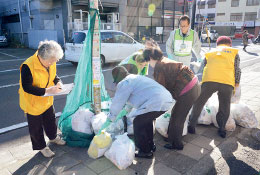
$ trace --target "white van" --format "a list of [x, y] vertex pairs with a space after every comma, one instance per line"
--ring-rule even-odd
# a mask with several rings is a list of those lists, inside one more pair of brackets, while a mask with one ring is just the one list
[[[102, 66], [106, 63], [114, 62], [118, 62], [124, 59], [128, 56], [137, 51], [144, 49], [144, 45], [136, 41], [131, 37], [123, 32], [119, 31], [111, 30], [102, 30], [100, 31], [101, 35], [101, 62]], [[83, 48], [83, 43], [87, 35], [87, 30], [85, 31], [79, 31], [73, 32], [71, 42], [66, 43], [65, 46], [65, 59], [69, 61], [73, 64], [77, 64], [79, 60], [81, 52]]]

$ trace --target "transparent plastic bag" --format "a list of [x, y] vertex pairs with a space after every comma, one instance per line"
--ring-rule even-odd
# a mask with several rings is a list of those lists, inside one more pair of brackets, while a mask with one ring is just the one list
[[93, 116], [91, 121], [93, 130], [95, 131], [93, 132], [97, 135], [99, 132], [101, 128], [106, 121], [107, 119], [107, 115], [103, 112], [102, 112], [98, 114]]
[[121, 170], [125, 169], [132, 164], [133, 161], [135, 156], [135, 146], [132, 140], [130, 140], [126, 132], [125, 134], [116, 136], [116, 139], [112, 144], [108, 151], [105, 152], [105, 157], [111, 161], [114, 164]]
[[103, 130], [105, 131], [111, 135], [112, 139], [116, 138], [115, 137], [115, 136], [120, 135], [124, 133], [124, 124], [122, 119], [119, 119], [114, 122], [112, 122]]
[[72, 116], [72, 122], [71, 120], [72, 128], [73, 130], [79, 132], [89, 134], [93, 134], [93, 130], [91, 124], [91, 119], [94, 115], [89, 109], [79, 108], [79, 110], [75, 112]]
[[91, 142], [90, 146], [88, 150], [88, 155], [93, 158], [95, 159], [100, 157], [104, 155], [105, 151], [107, 151], [107, 150], [110, 146], [112, 142], [112, 140], [110, 134], [106, 133], [107, 132], [102, 131], [100, 135], [96, 135]]
[[210, 113], [208, 112], [210, 112], [207, 106], [204, 106], [202, 111], [198, 119], [198, 124], [210, 125], [212, 122], [212, 118]]
[[231, 98], [231, 103], [234, 103], [238, 104], [240, 100], [241, 96], [241, 86], [240, 85], [237, 87], [235, 87], [234, 93]]
[[254, 112], [246, 105], [241, 103], [239, 104], [231, 104], [231, 113], [233, 113], [233, 116], [236, 123], [237, 124], [243, 127], [248, 128], [257, 128], [258, 124], [258, 120], [257, 120], [255, 115]]
[[[167, 112], [163, 114], [156, 119], [155, 124], [155, 129], [163, 136], [167, 138], [168, 138], [168, 131], [169, 123], [171, 115]], [[186, 120], [184, 123], [183, 131], [182, 136], [187, 135], [188, 130], [187, 132], [188, 123], [189, 119], [188, 121], [189, 116], [188, 118], [189, 115], [187, 115]]]

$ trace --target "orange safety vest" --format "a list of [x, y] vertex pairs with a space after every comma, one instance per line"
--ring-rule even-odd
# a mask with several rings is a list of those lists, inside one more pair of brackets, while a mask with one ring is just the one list
[[[49, 69], [49, 73], [47, 70], [40, 62], [37, 56], [37, 51], [33, 56], [29, 57], [26, 61], [24, 61], [20, 67], [20, 71], [23, 64], [26, 64], [29, 68], [31, 72], [33, 80], [32, 85], [36, 87], [43, 88], [47, 88], [55, 85], [54, 84], [53, 80], [54, 81], [56, 74], [56, 63], [50, 66]], [[53, 96], [43, 97], [45, 96], [38, 96], [31, 94], [28, 93], [23, 90], [21, 79], [21, 72], [20, 74], [20, 80], [19, 82], [20, 86], [19, 90], [20, 100], [19, 99], [21, 109], [26, 113], [30, 114], [31, 115], [39, 115], [43, 113], [49, 108], [53, 105]]]

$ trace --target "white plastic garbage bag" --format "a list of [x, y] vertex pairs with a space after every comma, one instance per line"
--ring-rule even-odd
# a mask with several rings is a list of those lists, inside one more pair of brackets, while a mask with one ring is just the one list
[[[231, 112], [230, 115], [228, 119], [225, 127], [226, 131], [234, 131], [236, 128], [236, 124], [234, 118], [233, 120], [233, 115]], [[216, 119], [216, 115], [212, 117], [212, 120], [215, 126], [218, 127], [219, 127], [217, 122]]]
[[167, 134], [168, 130], [169, 122], [171, 115], [166, 112], [166, 113], [160, 116], [156, 119], [155, 126], [156, 130], [163, 136], [167, 138], [168, 138], [168, 132]]
[[104, 113], [102, 112], [92, 117], [91, 124], [92, 122], [92, 127], [94, 131], [95, 134], [98, 134], [99, 131], [103, 125], [106, 121], [107, 119], [107, 115]]
[[198, 124], [210, 125], [212, 123], [212, 119], [211, 114], [207, 106], [204, 106], [202, 111], [198, 119]]
[[[163, 136], [167, 138], [168, 138], [168, 131], [169, 123], [171, 115], [167, 112], [166, 112], [156, 119], [155, 126], [156, 130]], [[189, 115], [188, 114], [186, 120], [184, 124], [183, 132], [182, 136], [187, 135], [188, 120], [189, 116], [188, 118]]]
[[127, 132], [129, 135], [133, 135], [134, 133], [133, 126], [133, 122], [135, 118], [133, 117], [127, 117]]
[[112, 142], [112, 140], [110, 134], [106, 133], [107, 132], [102, 131], [100, 135], [96, 135], [91, 142], [90, 146], [88, 150], [88, 155], [93, 158], [95, 159], [100, 157], [104, 155], [105, 151], [107, 151], [110, 146]]
[[235, 87], [234, 91], [234, 95], [233, 93], [231, 100], [231, 103], [239, 103], [241, 95], [241, 86], [240, 85], [237, 87]]
[[75, 131], [84, 133], [89, 134], [93, 134], [93, 130], [91, 124], [91, 118], [95, 115], [88, 109], [79, 108], [79, 110], [74, 113], [72, 117], [72, 129]]
[[105, 157], [111, 161], [113, 163], [121, 170], [125, 169], [132, 164], [133, 161], [135, 156], [135, 146], [132, 140], [130, 140], [126, 132], [125, 134], [117, 136], [116, 135], [116, 139], [112, 144], [108, 151], [105, 152]]
[[241, 126], [247, 128], [257, 128], [258, 124], [258, 120], [257, 120], [255, 115], [254, 113], [247, 105], [243, 104], [239, 103], [241, 104], [231, 104], [231, 113], [233, 113], [233, 116], [236, 123]]

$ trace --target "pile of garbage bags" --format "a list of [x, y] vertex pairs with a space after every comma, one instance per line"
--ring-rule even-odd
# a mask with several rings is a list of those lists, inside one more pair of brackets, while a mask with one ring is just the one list
[[[258, 122], [253, 111], [245, 104], [239, 102], [240, 97], [239, 92], [241, 95], [241, 90], [237, 89], [239, 90], [236, 91], [238, 94], [235, 93], [231, 100], [232, 101], [231, 106], [230, 115], [226, 124], [225, 129], [228, 131], [234, 131], [236, 127], [236, 124], [243, 127], [248, 128], [255, 128], [258, 126]], [[213, 122], [214, 126], [218, 127], [218, 125], [216, 119], [216, 115], [218, 111], [218, 99], [216, 94], [214, 94], [208, 101], [204, 107], [199, 118], [198, 119], [198, 124], [202, 124], [209, 125]]]
[[[126, 135], [129, 133], [124, 133], [124, 125], [122, 117], [117, 117], [116, 121], [112, 122], [107, 118], [107, 113], [102, 112], [96, 115], [88, 109], [80, 108], [72, 115], [72, 129], [75, 131], [88, 134], [96, 134], [90, 144], [88, 151], [88, 155], [92, 158], [96, 159], [105, 155], [106, 159], [107, 158], [119, 168], [120, 170], [125, 169], [132, 164], [135, 156], [135, 145], [133, 141]], [[129, 125], [128, 130], [133, 130], [133, 121], [134, 117], [130, 117], [128, 123]]]

